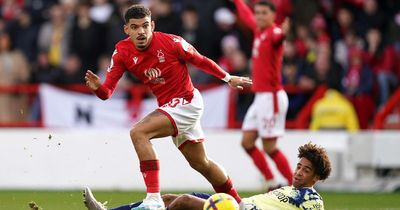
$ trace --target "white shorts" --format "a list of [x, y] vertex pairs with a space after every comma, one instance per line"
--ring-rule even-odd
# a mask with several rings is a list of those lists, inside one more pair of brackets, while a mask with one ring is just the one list
[[174, 98], [166, 104], [158, 108], [157, 110], [165, 114], [169, 119], [173, 125], [175, 131], [172, 137], [175, 145], [180, 149], [189, 141], [194, 142], [200, 142], [204, 141], [204, 133], [200, 123], [200, 119], [203, 113], [204, 106], [202, 97], [200, 93], [196, 88], [193, 92], [193, 99], [189, 102], [183, 98]]
[[266, 138], [279, 137], [283, 135], [285, 130], [285, 123], [286, 115], [288, 107], [288, 96], [284, 90], [278, 90], [276, 94], [278, 112], [275, 114], [274, 109], [273, 92], [257, 92], [254, 100], [247, 112], [242, 126], [242, 130], [247, 131], [258, 131], [259, 137]]

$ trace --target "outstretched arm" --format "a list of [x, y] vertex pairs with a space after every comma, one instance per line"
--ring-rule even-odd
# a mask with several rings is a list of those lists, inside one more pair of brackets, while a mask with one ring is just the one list
[[233, 0], [234, 3], [236, 7], [240, 20], [244, 22], [250, 29], [254, 31], [256, 28], [256, 23], [255, 18], [252, 11], [250, 9], [243, 1], [244, 0]]
[[197, 52], [197, 50], [183, 39], [181, 38], [179, 42], [177, 41], [175, 44], [179, 57], [184, 60], [192, 64], [203, 71], [216, 77], [226, 82], [233, 88], [237, 89], [242, 90], [244, 86], [252, 85], [252, 81], [249, 78], [245, 77], [231, 76], [213, 61], [205, 56], [204, 56]]
[[106, 78], [103, 84], [101, 84], [101, 81], [99, 77], [90, 70], [87, 70], [85, 77], [86, 85], [88, 87], [101, 99], [104, 100], [108, 99], [112, 94], [115, 89], [116, 86], [118, 81], [122, 76], [124, 72], [124, 68], [120, 63], [117, 54], [116, 50], [112, 56], [112, 60], [106, 76]]
[[282, 44], [284, 40], [287, 36], [290, 30], [290, 19], [286, 17], [280, 28], [275, 28], [273, 31], [272, 36], [273, 42], [275, 46]]

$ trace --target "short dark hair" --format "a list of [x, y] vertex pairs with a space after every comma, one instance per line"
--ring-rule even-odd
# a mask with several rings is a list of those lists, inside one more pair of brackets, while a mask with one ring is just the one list
[[272, 2], [265, 0], [261, 0], [259, 1], [254, 5], [266, 6], [270, 8], [273, 12], [276, 12], [276, 7]]
[[149, 16], [147, 17], [151, 17], [151, 11], [147, 8], [145, 6], [138, 4], [136, 4], [129, 7], [124, 16], [125, 22], [126, 23], [128, 23], [130, 19], [139, 19]]
[[328, 156], [326, 151], [323, 147], [315, 145], [310, 142], [306, 144], [299, 147], [298, 152], [299, 150], [298, 158], [305, 158], [311, 162], [313, 166], [315, 173], [319, 176], [320, 180], [324, 180], [327, 179], [331, 172], [331, 164]]

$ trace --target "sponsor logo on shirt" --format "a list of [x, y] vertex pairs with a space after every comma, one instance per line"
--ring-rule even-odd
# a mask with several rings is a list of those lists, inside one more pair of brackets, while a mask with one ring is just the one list
[[134, 58], [133, 56], [133, 60], [135, 64], [137, 63], [138, 59], [139, 58], [135, 56]]
[[151, 68], [144, 71], [144, 74], [148, 79], [151, 83], [155, 84], [159, 83], [163, 84], [165, 83], [165, 79], [161, 77], [161, 70], [157, 68]]
[[272, 195], [273, 193], [279, 201], [282, 202], [287, 203], [289, 200], [289, 198], [283, 193], [277, 190], [273, 190], [275, 191], [272, 191]]

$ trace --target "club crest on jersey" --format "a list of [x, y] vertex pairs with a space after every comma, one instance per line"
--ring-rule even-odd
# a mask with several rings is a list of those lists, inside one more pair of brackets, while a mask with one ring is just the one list
[[160, 48], [158, 51], [157, 49], [157, 56], [158, 58], [160, 63], [165, 62], [165, 59], [164, 54]]
[[164, 84], [165, 82], [164, 78], [161, 77], [161, 70], [157, 68], [151, 68], [146, 70], [145, 69], [144, 74], [148, 79], [151, 83], [155, 84], [159, 83]]

